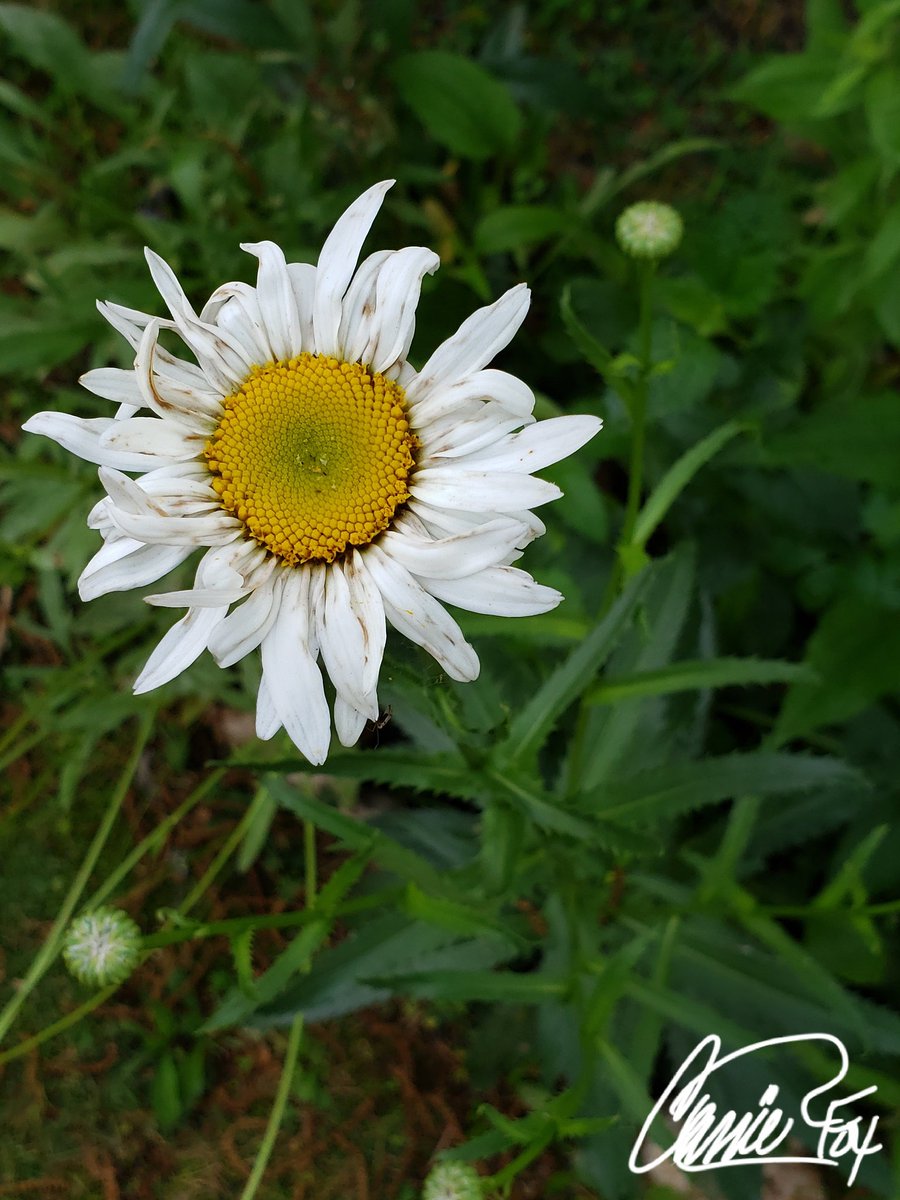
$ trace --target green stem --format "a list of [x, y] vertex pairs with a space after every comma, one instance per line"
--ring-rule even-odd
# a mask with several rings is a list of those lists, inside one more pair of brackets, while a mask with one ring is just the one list
[[317, 893], [317, 874], [316, 829], [314, 824], [307, 820], [303, 822], [304, 832], [305, 888], [305, 898], [307, 907], [310, 908], [314, 905]]
[[649, 375], [652, 365], [652, 287], [655, 263], [651, 261], [640, 263], [638, 348], [639, 374], [636, 382], [632, 418], [633, 426], [626, 511], [619, 545], [623, 547], [630, 545], [639, 509], [643, 485], [647, 396]]
[[96, 993], [81, 1005], [52, 1024], [41, 1030], [36, 1034], [4, 1052], [0, 1053], [0, 1066], [16, 1058], [26, 1055], [46, 1041], [63, 1032], [96, 1009], [117, 990], [120, 984], [116, 983], [108, 986]]
[[[166, 930], [142, 938], [142, 948], [148, 951], [191, 940], [220, 936], [233, 938], [248, 930], [283, 929], [306, 925], [321, 918], [321, 914], [310, 907], [299, 910], [261, 916], [238, 917], [200, 924], [191, 924]], [[400, 886], [392, 886], [347, 902], [334, 909], [334, 915], [342, 917], [357, 914], [397, 902], [402, 898], [405, 889]]]
[[297, 1061], [303, 1029], [303, 1014], [298, 1014], [292, 1023], [280, 1081], [265, 1133], [245, 1188], [241, 1194], [240, 1200], [253, 1200], [256, 1194], [269, 1160], [283, 1117]]
[[200, 899], [216, 878], [244, 837], [260, 809], [267, 799], [267, 793], [264, 787], [259, 787], [252, 802], [237, 825], [227, 839], [218, 855], [178, 909], [180, 915], [186, 915]]
[[[295, 1014], [291, 1028], [281, 1077], [267, 1127], [246, 1186], [239, 1200], [251, 1200], [255, 1196], [269, 1160], [280, 1128], [297, 1061], [303, 1029], [303, 1012]], [[314, 909], [317, 895], [316, 827], [310, 820], [303, 822], [306, 895], [306, 904], [308, 911]], [[303, 969], [309, 970], [311, 965], [308, 958]]]
[[131, 783], [152, 728], [154, 713], [148, 712], [141, 717], [138, 733], [132, 753], [109, 800], [104, 816], [78, 872], [65, 897], [46, 940], [33, 961], [21, 985], [0, 1014], [0, 1041], [2, 1041], [24, 1003], [57, 956], [66, 928], [109, 835]]
[[224, 774], [225, 768], [220, 768], [212, 773], [188, 795], [181, 805], [156, 826], [130, 853], [91, 896], [84, 906], [89, 910], [103, 903], [116, 889], [145, 855], [152, 850], [163, 845], [170, 832], [212, 789]]

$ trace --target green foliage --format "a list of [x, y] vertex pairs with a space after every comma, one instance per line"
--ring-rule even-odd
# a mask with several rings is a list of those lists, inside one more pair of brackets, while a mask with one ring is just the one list
[[[444, 266], [424, 288], [413, 355], [420, 363], [472, 308], [524, 278], [535, 292], [527, 327], [502, 364], [535, 386], [539, 415], [597, 411], [606, 427], [591, 446], [549, 473], [566, 492], [522, 564], [567, 597], [558, 612], [516, 621], [458, 613], [483, 662], [477, 682], [455, 686], [418, 650], [390, 643], [379, 692], [386, 719], [314, 773], [284, 741], [231, 748], [212, 739], [210, 713], [249, 711], [258, 678], [250, 661], [224, 673], [205, 658], [163, 692], [152, 787], [220, 760], [253, 803], [234, 838], [231, 900], [251, 872], [266, 880], [273, 909], [214, 920], [202, 895], [189, 915], [169, 893], [145, 902], [146, 948], [217, 937], [221, 948], [216, 987], [177, 1006], [153, 1004], [130, 1069], [163, 1134], [175, 1133], [208, 1095], [217, 1038], [335, 1017], [390, 1000], [421, 1002], [456, 1024], [476, 1086], [514, 1097], [516, 1117], [476, 1103], [456, 1159], [506, 1162], [484, 1186], [492, 1200], [549, 1147], [568, 1164], [557, 1193], [578, 1182], [610, 1200], [638, 1195], [627, 1154], [661, 1084], [702, 1036], [718, 1031], [730, 1047], [825, 1028], [846, 1040], [852, 1059], [847, 1088], [879, 1087], [872, 1106], [900, 1104], [897, 1016], [900, 700], [900, 182], [897, 1], [808, 0], [804, 48], [757, 52], [675, 6], [540, 3], [526, 7], [448, 5], [440, 31], [417, 5], [153, 0], [124, 10], [102, 5], [96, 27], [74, 6], [0, 5], [0, 36], [11, 67], [0, 87], [1, 241], [8, 262], [0, 304], [0, 368], [8, 377], [0, 467], [0, 582], [10, 728], [0, 734], [0, 766], [14, 785], [3, 847], [16, 879], [3, 886], [9, 929], [54, 916], [45, 874], [65, 874], [110, 783], [122, 723], [150, 708], [129, 685], [171, 617], [124, 593], [81, 606], [75, 581], [97, 542], [83, 518], [99, 494], [95, 469], [17, 430], [40, 407], [108, 416], [107, 402], [74, 389], [80, 371], [131, 358], [93, 312], [97, 297], [160, 311], [139, 252], [147, 243], [170, 259], [198, 303], [222, 280], [250, 278], [237, 244], [271, 236], [293, 259], [310, 260], [343, 204], [376, 178], [398, 177], [384, 214], [389, 241], [434, 245]], [[612, 227], [622, 206], [658, 194], [685, 217], [684, 243], [649, 279], [617, 250]], [[791, 1103], [831, 1076], [825, 1054], [785, 1051], [777, 1079]], [[284, 909], [302, 840], [317, 831], [321, 879], [303, 862], [304, 906]], [[767, 1082], [755, 1066], [716, 1102], [752, 1110]], [[886, 1155], [865, 1164], [860, 1185], [886, 1200], [896, 1194]], [[644, 418], [643, 483], [629, 516], [627, 478]], [[752, 1194], [755, 1183], [730, 1170], [709, 1183], [728, 1197]], [[17, 932], [7, 979], [25, 976]], [[284, 940], [272, 951], [262, 929], [280, 928]], [[287, 827], [290, 852], [271, 849]]]

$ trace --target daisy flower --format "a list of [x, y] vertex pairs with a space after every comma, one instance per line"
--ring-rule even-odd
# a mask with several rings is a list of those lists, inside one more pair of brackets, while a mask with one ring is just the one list
[[[24, 425], [98, 466], [106, 494], [87, 517], [104, 542], [79, 578], [81, 599], [150, 585], [203, 547], [192, 588], [146, 596], [153, 605], [188, 609], [157, 645], [133, 687], [138, 694], [162, 686], [188, 668], [206, 648], [224, 668], [260, 647], [262, 663], [256, 718], [258, 736], [268, 740], [282, 727], [311, 764], [326, 761], [333, 724], [343, 746], [355, 744], [367, 720], [378, 718], [377, 686], [388, 624], [432, 655], [451, 678], [466, 681], [478, 676], [479, 659], [443, 603], [480, 613], [518, 617], [548, 611], [563, 598], [511, 564], [545, 527], [531, 510], [562, 495], [557, 487], [531, 474], [582, 447], [602, 426], [594, 416], [566, 416], [534, 423], [532, 391], [520, 379], [486, 365], [510, 342], [529, 308], [529, 290], [521, 284], [470, 317], [417, 371], [408, 361], [422, 279], [440, 265], [436, 254], [423, 246], [375, 252], [357, 265], [362, 245], [392, 180], [373, 185], [344, 212], [325, 242], [316, 265], [288, 262], [270, 240], [241, 246], [258, 259], [257, 284], [223, 283], [197, 313], [167, 263], [148, 249], [149, 269], [170, 315], [162, 318], [107, 302], [99, 310], [135, 349], [134, 369], [91, 369], [80, 381], [88, 390], [119, 405], [110, 417], [86, 419], [58, 412], [39, 412]], [[162, 331], [178, 334], [195, 361], [175, 356], [159, 343]], [[334, 684], [330, 705], [322, 673]]]

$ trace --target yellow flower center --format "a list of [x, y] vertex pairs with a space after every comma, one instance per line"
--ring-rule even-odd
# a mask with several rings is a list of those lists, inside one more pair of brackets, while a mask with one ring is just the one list
[[250, 535], [291, 566], [314, 560], [331, 562], [349, 547], [365, 545], [388, 527], [398, 506], [410, 497], [407, 485], [417, 441], [409, 429], [402, 387], [359, 364], [303, 353], [292, 359], [255, 368], [241, 389], [224, 400], [224, 414], [204, 451], [222, 507], [242, 521]]

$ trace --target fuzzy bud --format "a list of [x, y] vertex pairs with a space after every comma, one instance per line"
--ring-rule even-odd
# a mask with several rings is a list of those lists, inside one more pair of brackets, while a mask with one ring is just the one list
[[142, 939], [139, 927], [124, 911], [108, 907], [101, 907], [76, 918], [69, 926], [63, 941], [63, 957], [70, 972], [83, 983], [97, 988], [121, 983], [132, 973], [140, 960]]
[[422, 1200], [482, 1200], [483, 1194], [479, 1175], [470, 1164], [459, 1161], [444, 1161], [437, 1164], [427, 1176], [422, 1194]]
[[634, 204], [623, 211], [617, 219], [615, 230], [617, 239], [622, 249], [633, 258], [656, 260], [664, 258], [674, 252], [681, 240], [683, 232], [683, 222], [677, 211], [669, 205], [653, 201], [645, 201]]

